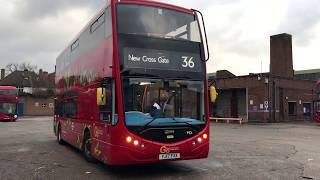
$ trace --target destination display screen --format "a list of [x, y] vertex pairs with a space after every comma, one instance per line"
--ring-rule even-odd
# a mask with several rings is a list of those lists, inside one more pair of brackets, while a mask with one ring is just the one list
[[175, 71], [194, 72], [198, 72], [196, 73], [202, 72], [203, 68], [203, 63], [200, 58], [199, 54], [180, 52], [161, 50], [148, 49], [132, 48], [124, 48], [124, 69], [133, 68], [146, 69], [169, 70]]

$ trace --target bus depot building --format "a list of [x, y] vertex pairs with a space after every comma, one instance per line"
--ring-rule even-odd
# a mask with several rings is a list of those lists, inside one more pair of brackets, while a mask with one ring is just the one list
[[[270, 37], [270, 73], [251, 74], [244, 76], [237, 76], [226, 70], [218, 71], [214, 74], [209, 74], [209, 81], [216, 86], [218, 93], [218, 98], [215, 104], [211, 104], [211, 116], [216, 117], [231, 118], [243, 118], [249, 122], [280, 122], [306, 120], [312, 120], [316, 96], [315, 91], [316, 79], [302, 79], [298, 77], [308, 77], [308, 75], [303, 76], [300, 72], [296, 77], [293, 69], [292, 52], [292, 36], [288, 34], [278, 34]], [[311, 71], [313, 74], [320, 75], [320, 72]], [[318, 77], [313, 75], [312, 77]]]

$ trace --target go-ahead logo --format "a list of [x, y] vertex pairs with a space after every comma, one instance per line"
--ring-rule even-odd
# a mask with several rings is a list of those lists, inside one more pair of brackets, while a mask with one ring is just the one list
[[160, 149], [160, 153], [162, 154], [166, 154], [172, 152], [170, 151], [175, 151], [179, 150], [179, 147], [170, 147], [162, 146]]

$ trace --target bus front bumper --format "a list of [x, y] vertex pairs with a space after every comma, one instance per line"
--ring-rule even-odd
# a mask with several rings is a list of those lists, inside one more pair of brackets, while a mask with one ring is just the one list
[[[167, 145], [169, 146], [163, 145], [151, 144], [147, 145], [143, 148], [140, 146], [135, 147], [123, 146], [119, 146], [115, 145], [110, 148], [110, 154], [109, 158], [106, 163], [112, 165], [121, 165], [140, 164], [144, 164], [157, 163], [169, 161], [185, 160], [198, 159], [207, 158], [209, 151], [209, 142], [204, 142], [193, 146], [185, 143], [180, 145], [173, 146]], [[173, 157], [167, 156], [168, 154], [179, 155]], [[161, 159], [161, 157], [169, 157], [168, 159]]]

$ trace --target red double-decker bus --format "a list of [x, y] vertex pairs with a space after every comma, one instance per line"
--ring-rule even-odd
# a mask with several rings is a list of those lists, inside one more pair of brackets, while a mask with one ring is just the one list
[[107, 164], [116, 165], [144, 163], [152, 163], [171, 160], [182, 160], [207, 158], [209, 150], [208, 85], [206, 77], [206, 64], [209, 54], [202, 14], [198, 11], [167, 4], [150, 1], [134, 0], [111, 0], [107, 4], [80, 33], [74, 40], [60, 55], [57, 59], [56, 68], [56, 88], [54, 130], [59, 143], [68, 143], [82, 150], [86, 159], [90, 161], [99, 160]]
[[17, 114], [17, 107], [19, 100], [17, 93], [17, 89], [16, 87], [8, 86], [0, 86], [0, 121], [16, 121], [18, 117]]
[[320, 123], [320, 79], [317, 83], [316, 88], [316, 97], [315, 106], [314, 115], [314, 119], [315, 121]]

